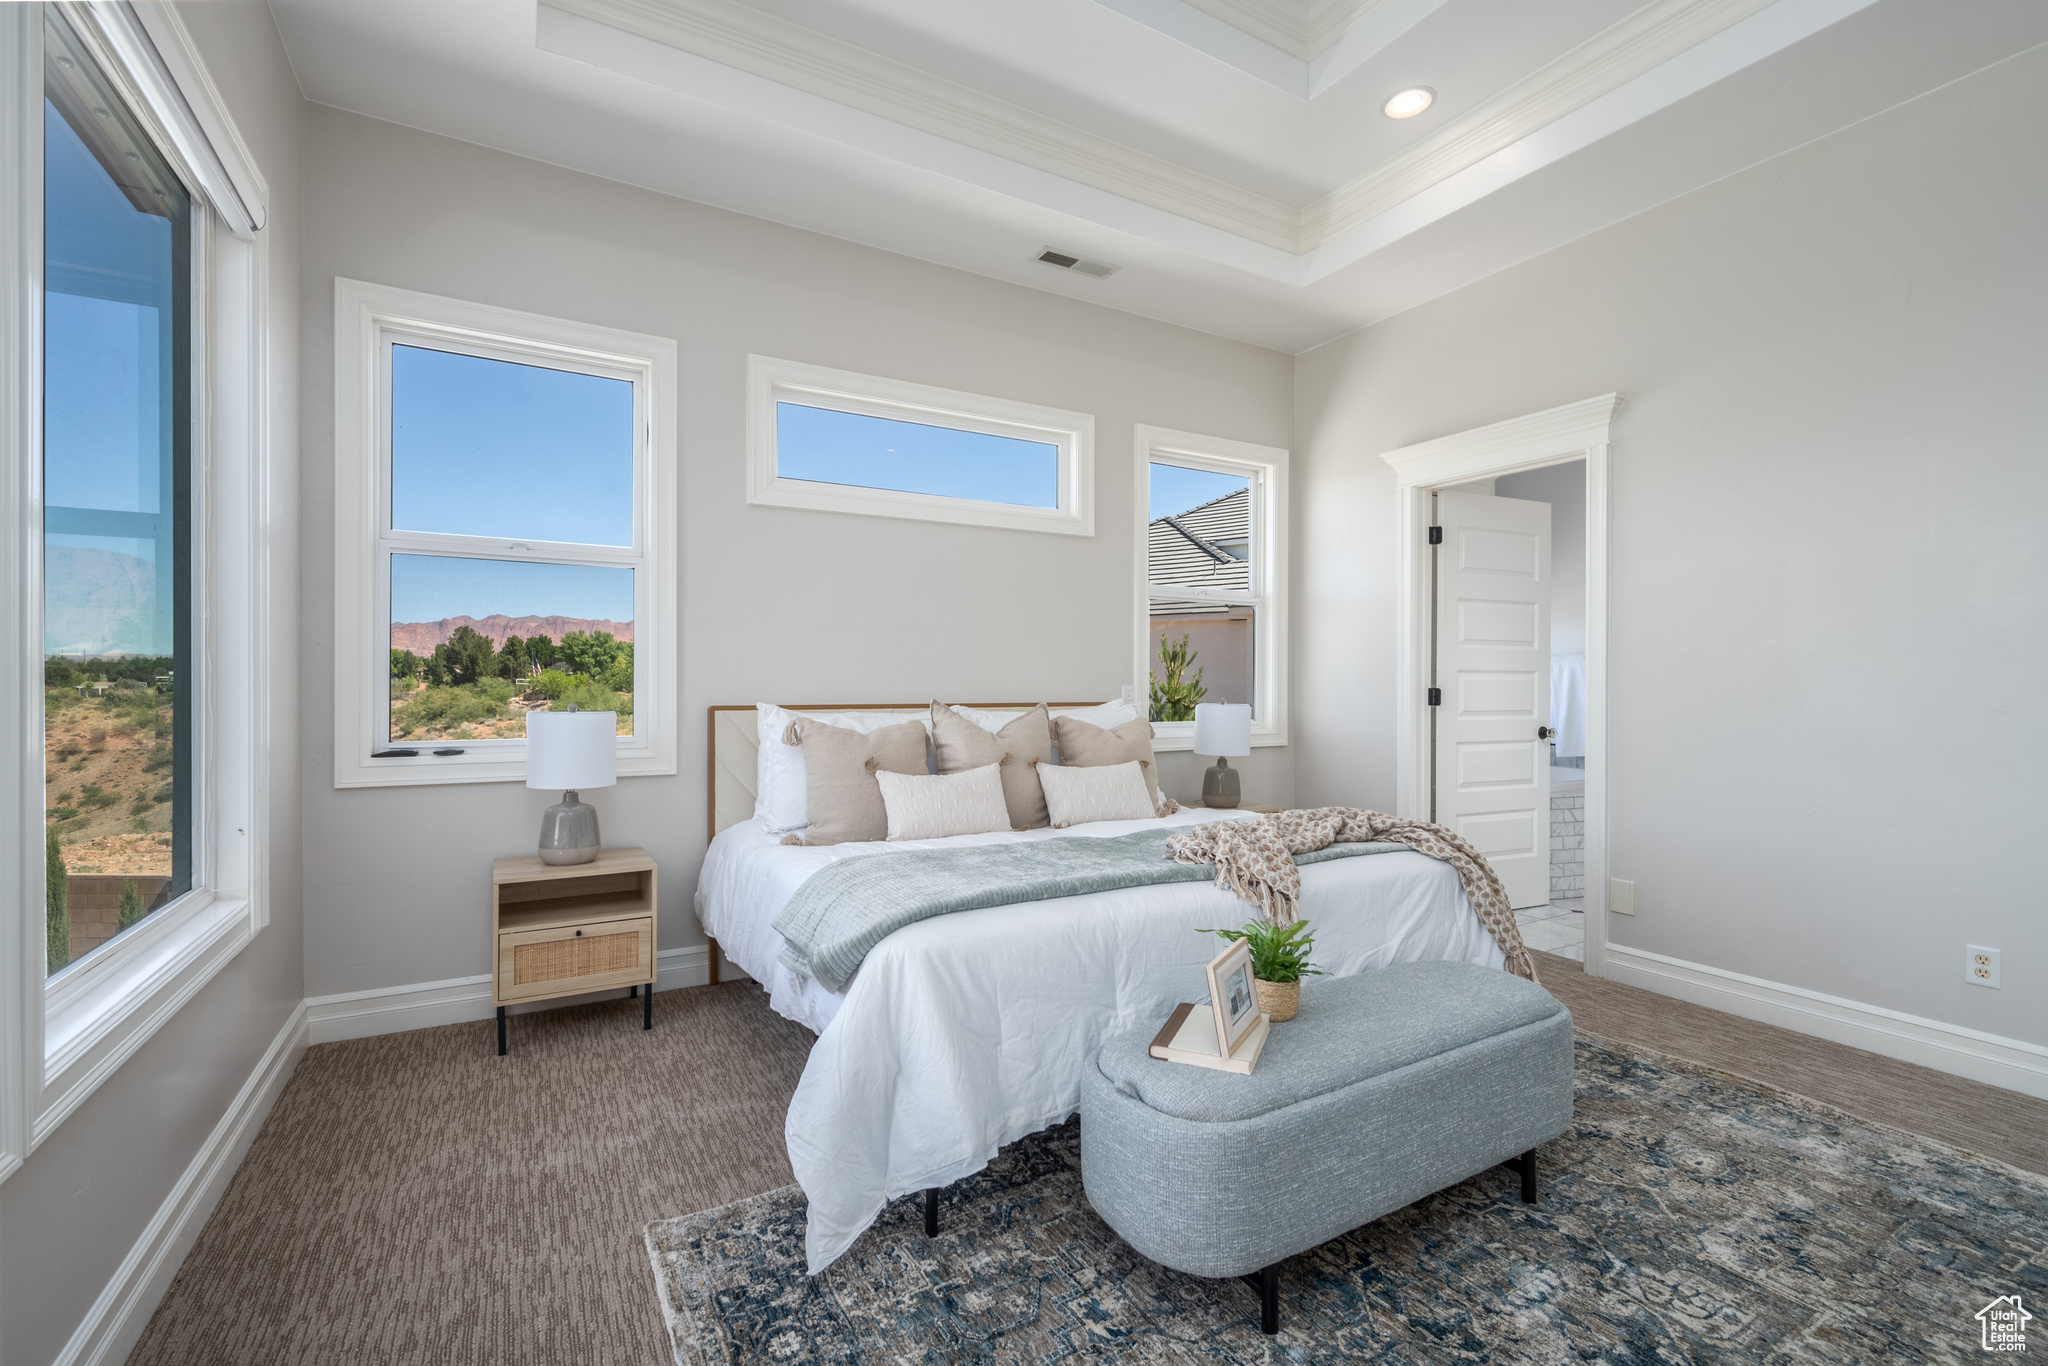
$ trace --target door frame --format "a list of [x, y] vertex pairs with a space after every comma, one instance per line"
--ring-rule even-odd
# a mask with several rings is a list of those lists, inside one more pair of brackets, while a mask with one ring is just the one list
[[1431, 653], [1430, 496], [1446, 486], [1584, 459], [1586, 466], [1586, 647], [1587, 693], [1585, 789], [1585, 972], [1605, 977], [1608, 922], [1608, 755], [1607, 750], [1610, 427], [1622, 396], [1607, 394], [1383, 453], [1380, 458], [1395, 471], [1399, 577], [1396, 662], [1397, 747], [1396, 802], [1399, 816], [1425, 820], [1429, 809], [1430, 739], [1426, 701]]

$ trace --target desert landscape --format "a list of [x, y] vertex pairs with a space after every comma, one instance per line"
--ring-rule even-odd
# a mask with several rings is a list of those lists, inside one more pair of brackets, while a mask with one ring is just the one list
[[632, 622], [555, 617], [493, 615], [482, 619], [460, 616], [432, 622], [394, 623], [391, 631], [390, 724], [388, 738], [395, 743], [516, 738], [526, 735], [526, 717], [536, 710], [567, 709], [616, 712], [618, 734], [632, 735], [634, 664]]

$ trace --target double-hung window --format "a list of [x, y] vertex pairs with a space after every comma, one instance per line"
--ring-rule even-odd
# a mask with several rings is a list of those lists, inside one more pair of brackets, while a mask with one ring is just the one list
[[752, 504], [1093, 536], [1093, 417], [1088, 414], [753, 355], [748, 369], [749, 500]]
[[523, 777], [527, 715], [572, 707], [615, 714], [621, 774], [674, 773], [674, 344], [670, 341], [343, 280], [337, 283], [337, 623], [337, 786], [506, 780]]
[[263, 508], [268, 458], [263, 285], [267, 268], [263, 182], [177, 16], [167, 8], [44, 4], [0, 9], [0, 370], [0, 694], [16, 712], [0, 738], [0, 768], [22, 779], [0, 793], [6, 848], [0, 961], [6, 994], [30, 1007], [0, 1013], [0, 1177], [43, 1140], [266, 923], [265, 813], [258, 795], [267, 720]]
[[1191, 745], [1195, 705], [1204, 702], [1250, 703], [1254, 745], [1286, 744], [1286, 451], [1141, 425], [1136, 436], [1139, 554], [1137, 674], [1160, 749], [1185, 749]]

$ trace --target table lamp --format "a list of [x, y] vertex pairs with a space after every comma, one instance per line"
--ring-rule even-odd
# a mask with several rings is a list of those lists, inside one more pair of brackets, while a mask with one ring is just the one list
[[1237, 807], [1240, 800], [1239, 773], [1228, 766], [1227, 757], [1243, 757], [1249, 754], [1251, 708], [1249, 704], [1200, 703], [1195, 706], [1195, 725], [1192, 748], [1195, 753], [1217, 756], [1217, 764], [1204, 771], [1203, 802], [1206, 807], [1225, 809]]
[[532, 712], [527, 717], [527, 788], [562, 791], [562, 801], [544, 812], [538, 850], [543, 865], [570, 865], [593, 861], [600, 851], [599, 823], [595, 809], [579, 802], [579, 789], [614, 786], [617, 778], [616, 712], [580, 712], [572, 703], [567, 711]]

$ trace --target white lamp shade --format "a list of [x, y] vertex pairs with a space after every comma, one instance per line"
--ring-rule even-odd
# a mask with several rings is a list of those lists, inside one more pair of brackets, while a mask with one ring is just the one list
[[1198, 703], [1195, 708], [1195, 725], [1192, 747], [1194, 753], [1219, 757], [1240, 757], [1248, 755], [1252, 708], [1249, 704], [1213, 703]]
[[562, 791], [614, 786], [617, 772], [616, 712], [534, 712], [527, 716], [527, 788]]

